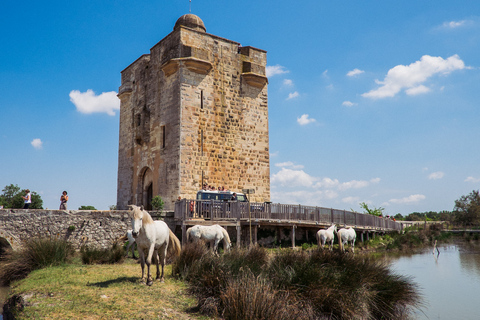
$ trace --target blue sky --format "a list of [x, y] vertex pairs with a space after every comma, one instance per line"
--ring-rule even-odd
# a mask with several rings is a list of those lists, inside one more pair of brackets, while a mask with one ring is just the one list
[[[191, 11], [204, 21], [207, 32], [268, 51], [271, 194], [273, 202], [313, 205], [361, 211], [358, 203], [363, 202], [375, 207], [384, 207], [387, 214], [448, 210], [452, 210], [456, 199], [480, 187], [479, 147], [480, 129], [480, 3], [475, 1], [208, 1], [192, 0]], [[172, 31], [175, 21], [189, 10], [189, 0], [158, 1], [10, 1], [2, 4], [0, 26], [3, 31], [0, 46], [0, 151], [0, 187], [13, 183], [41, 194], [46, 208], [58, 208], [61, 192], [66, 189], [70, 195], [69, 208], [76, 209], [82, 205], [92, 205], [104, 211], [116, 202], [119, 112], [118, 91], [121, 71]]]

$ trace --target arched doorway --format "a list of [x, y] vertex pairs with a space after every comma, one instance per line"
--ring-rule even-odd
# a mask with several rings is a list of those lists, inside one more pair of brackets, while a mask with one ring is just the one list
[[139, 205], [143, 205], [146, 210], [152, 210], [152, 206], [151, 204], [153, 196], [153, 177], [152, 170], [147, 167], [143, 169], [143, 172], [141, 180], [141, 196], [140, 194], [141, 204]]

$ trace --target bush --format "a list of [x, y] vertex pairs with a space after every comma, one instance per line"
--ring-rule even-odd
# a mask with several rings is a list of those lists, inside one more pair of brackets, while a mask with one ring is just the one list
[[82, 246], [80, 250], [81, 258], [83, 264], [111, 264], [123, 262], [125, 252], [123, 246], [119, 245], [118, 243], [114, 243], [111, 249], [103, 249], [93, 248], [86, 246]]
[[64, 240], [53, 238], [47, 238], [43, 239], [35, 238], [26, 242], [22, 250], [18, 251], [12, 251], [6, 255], [4, 262], [0, 266], [0, 278], [3, 285], [8, 285], [13, 281], [25, 278], [28, 274], [34, 270], [49, 266], [53, 266], [65, 264], [74, 255], [74, 250], [71, 244]]
[[[200, 311], [214, 317], [221, 316], [227, 319], [349, 319], [357, 318], [374, 319], [395, 319], [403, 317], [409, 309], [420, 306], [420, 297], [414, 284], [407, 278], [393, 274], [386, 264], [361, 256], [323, 250], [278, 250], [272, 254], [258, 246], [247, 249], [236, 248], [218, 258], [209, 253], [201, 255], [199, 249], [185, 249], [181, 257], [183, 273], [190, 286], [190, 291], [198, 297]], [[187, 257], [190, 250], [196, 257]]]

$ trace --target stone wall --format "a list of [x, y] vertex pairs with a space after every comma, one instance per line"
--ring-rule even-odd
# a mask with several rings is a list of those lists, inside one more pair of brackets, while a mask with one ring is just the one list
[[56, 237], [70, 241], [77, 250], [83, 245], [87, 245], [99, 248], [108, 248], [112, 246], [113, 242], [121, 236], [125, 235], [127, 229], [130, 229], [130, 219], [128, 215], [128, 211], [93, 211], [81, 210], [77, 211], [73, 210], [66, 211], [33, 209], [29, 210], [17, 209], [4, 209], [0, 211], [0, 238], [5, 238], [14, 249], [21, 247], [22, 242], [33, 237]]

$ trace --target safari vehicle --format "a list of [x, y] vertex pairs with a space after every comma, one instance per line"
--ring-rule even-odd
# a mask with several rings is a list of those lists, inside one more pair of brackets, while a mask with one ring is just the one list
[[[234, 192], [230, 191], [217, 191], [205, 190], [201, 190], [197, 192], [196, 203], [197, 201], [196, 211], [199, 216], [203, 216], [207, 215], [212, 211], [222, 211], [220, 210], [230, 211], [230, 207], [229, 203], [232, 199]], [[247, 196], [242, 193], [236, 193], [236, 201], [241, 202], [248, 202]]]

